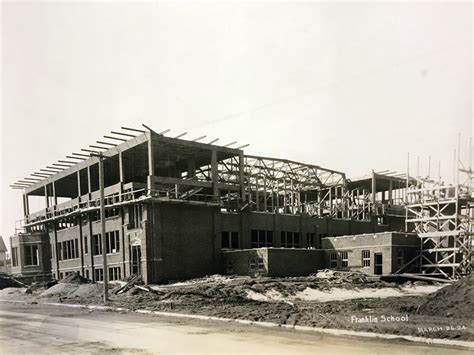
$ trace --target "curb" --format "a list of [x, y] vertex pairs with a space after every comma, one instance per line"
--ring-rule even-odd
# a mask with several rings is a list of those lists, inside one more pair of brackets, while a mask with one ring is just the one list
[[[146, 310], [137, 310], [133, 311], [127, 308], [95, 305], [69, 304], [63, 303], [45, 302], [40, 304], [54, 306], [58, 306], [96, 310], [115, 311], [125, 311], [143, 314], [150, 314], [168, 317], [181, 318], [216, 321], [249, 325], [254, 325], [269, 328], [279, 328], [310, 332], [321, 333], [338, 336], [352, 336], [365, 338], [393, 340], [400, 339], [427, 344], [455, 346], [474, 349], [474, 342], [456, 340], [432, 338], [428, 338], [406, 335], [399, 335], [379, 333], [327, 328], [293, 325], [272, 323], [270, 322], [252, 321], [243, 319], [223, 318], [219, 317], [198, 315]], [[30, 303], [30, 302], [15, 300], [0, 300], [0, 302]]]

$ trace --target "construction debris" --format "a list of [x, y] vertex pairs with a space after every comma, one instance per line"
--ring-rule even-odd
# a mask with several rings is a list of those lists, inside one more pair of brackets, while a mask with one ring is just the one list
[[114, 290], [112, 290], [112, 293], [116, 294], [120, 294], [128, 291], [134, 287], [135, 287], [135, 285], [142, 283], [142, 279], [140, 275], [132, 275], [126, 279], [124, 285]]
[[4, 274], [0, 274], [0, 289], [11, 288], [18, 288], [25, 287], [25, 285], [14, 278], [10, 276]]
[[367, 275], [363, 273], [355, 271], [338, 271], [331, 269], [325, 269], [317, 272], [314, 276], [321, 281], [325, 281], [334, 284], [348, 283], [355, 284], [368, 283], [373, 282], [378, 278], [371, 278]]

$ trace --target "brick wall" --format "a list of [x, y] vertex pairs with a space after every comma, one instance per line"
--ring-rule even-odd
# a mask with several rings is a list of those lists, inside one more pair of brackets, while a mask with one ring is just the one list
[[[374, 255], [378, 253], [382, 253], [382, 274], [388, 274], [393, 273], [398, 269], [397, 260], [397, 252], [399, 249], [403, 250], [404, 258], [404, 263], [409, 262], [417, 253], [419, 246], [419, 238], [415, 235], [405, 235], [404, 233], [384, 232], [385, 233], [367, 234], [352, 236], [330, 237], [323, 239], [323, 248], [326, 254], [325, 258], [327, 267], [330, 267], [330, 253], [336, 251], [338, 257], [336, 269], [357, 270], [369, 274], [375, 274], [375, 260]], [[362, 254], [363, 250], [370, 250], [370, 266], [363, 267]], [[340, 255], [340, 251], [347, 251], [348, 255], [348, 268], [342, 267]]]
[[225, 251], [222, 253], [223, 257], [224, 273], [229, 274], [246, 275], [253, 276], [260, 275], [276, 277], [293, 276], [302, 276], [311, 274], [324, 267], [324, 254], [323, 250], [272, 248], [255, 248], [257, 249], [234, 250]]
[[153, 208], [154, 219], [149, 221], [152, 238], [147, 238], [146, 250], [142, 251], [143, 255], [151, 262], [146, 273], [149, 282], [184, 279], [212, 274], [220, 270], [220, 261], [217, 260], [216, 251], [220, 251], [220, 246], [215, 244], [220, 240], [220, 233], [215, 233], [215, 224], [216, 212], [214, 207], [196, 206], [181, 204], [155, 204]]

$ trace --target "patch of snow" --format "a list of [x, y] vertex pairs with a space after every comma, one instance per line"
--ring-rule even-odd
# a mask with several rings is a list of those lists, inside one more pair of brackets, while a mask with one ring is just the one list
[[410, 295], [421, 295], [433, 293], [446, 286], [448, 285], [446, 284], [442, 285], [417, 285], [403, 286], [402, 289], [403, 291], [408, 293]]
[[219, 275], [212, 275], [207, 277], [196, 279], [189, 280], [187, 281], [177, 282], [165, 285], [149, 285], [151, 288], [157, 290], [169, 287], [191, 286], [196, 285], [202, 284], [219, 283], [227, 283], [232, 281], [236, 279], [235, 277], [230, 277]]
[[248, 290], [246, 291], [247, 295], [247, 298], [257, 301], [269, 302], [270, 301], [268, 297], [261, 293], [256, 292], [252, 290]]
[[378, 298], [397, 297], [427, 294], [439, 290], [442, 286], [425, 285], [427, 286], [407, 286], [400, 289], [396, 288], [385, 288], [371, 289], [367, 288], [363, 289], [356, 288], [350, 289], [333, 288], [326, 291], [316, 290], [318, 289], [307, 288], [303, 291], [296, 294], [295, 298], [300, 300], [324, 302], [346, 300], [364, 298]]

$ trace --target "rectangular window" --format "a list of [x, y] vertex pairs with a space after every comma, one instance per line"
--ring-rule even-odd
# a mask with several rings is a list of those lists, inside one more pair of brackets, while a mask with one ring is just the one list
[[93, 246], [93, 255], [102, 255], [102, 241], [101, 234], [97, 234], [92, 236]]
[[106, 248], [107, 254], [116, 253], [120, 252], [120, 237], [118, 229], [117, 231], [107, 232], [106, 235]]
[[400, 248], [398, 248], [397, 251], [397, 267], [400, 268], [404, 265], [404, 250]]
[[119, 216], [119, 212], [120, 212], [119, 208], [109, 208], [105, 210], [105, 218], [109, 218]]
[[347, 268], [348, 266], [348, 252], [346, 251], [341, 251], [340, 253], [341, 263], [341, 267], [343, 268]]
[[239, 245], [239, 233], [237, 232], [228, 232], [224, 231], [221, 233], [222, 239], [222, 248], [233, 249], [238, 249]]
[[337, 253], [335, 252], [331, 252], [330, 255], [330, 268], [337, 268]]
[[362, 266], [365, 267], [370, 267], [370, 260], [371, 262], [370, 254], [370, 250], [362, 250]]
[[100, 211], [95, 211], [90, 213], [90, 218], [91, 222], [97, 221], [100, 220]]
[[251, 259], [249, 263], [250, 270], [255, 270], [257, 266], [257, 264], [255, 260], [256, 259]]
[[58, 254], [59, 260], [66, 260], [75, 259], [79, 258], [79, 247], [78, 240], [77, 238], [73, 240], [62, 241], [64, 242], [58, 242], [58, 248], [57, 252]]
[[103, 269], [95, 269], [95, 281], [103, 281]]
[[84, 254], [88, 254], [88, 239], [86, 235], [84, 238]]
[[25, 254], [25, 265], [28, 266], [34, 266], [39, 265], [38, 258], [39, 260], [38, 250], [38, 246], [36, 245], [26, 245], [24, 246]]
[[13, 247], [12, 249], [11, 247], [12, 253], [12, 265], [13, 267], [17, 267], [18, 265], [18, 247]]
[[75, 258], [79, 258], [79, 248], [78, 239], [76, 239], [78, 238], [74, 239], [75, 251]]
[[129, 208], [129, 228], [132, 229], [141, 228], [142, 214], [143, 210], [143, 206], [141, 205], [134, 205], [130, 207]]
[[112, 267], [110, 268], [109, 269], [109, 281], [116, 281], [121, 279], [121, 271], [120, 267]]
[[251, 235], [251, 247], [253, 248], [272, 247], [273, 245], [273, 231], [261, 230], [252, 230]]
[[297, 232], [288, 232], [282, 231], [281, 234], [281, 247], [288, 248], [298, 248], [300, 247], [299, 238], [299, 233]]
[[265, 270], [264, 265], [264, 263], [263, 258], [258, 258], [257, 262], [259, 263], [257, 265], [258, 271], [263, 271]]

